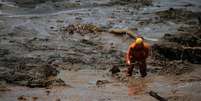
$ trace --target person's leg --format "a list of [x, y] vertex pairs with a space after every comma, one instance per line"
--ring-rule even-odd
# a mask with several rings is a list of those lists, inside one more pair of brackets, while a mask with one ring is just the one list
[[134, 66], [132, 63], [128, 68], [127, 72], [127, 76], [132, 76], [132, 74]]
[[141, 77], [145, 77], [147, 74], [147, 67], [145, 59], [144, 61], [140, 61], [139, 64], [139, 66]]

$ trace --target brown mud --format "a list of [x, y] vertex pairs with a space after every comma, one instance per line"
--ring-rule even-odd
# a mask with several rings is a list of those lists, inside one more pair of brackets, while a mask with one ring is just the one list
[[[0, 100], [5, 101], [27, 101], [31, 100], [36, 101], [134, 101], [158, 101], [148, 94], [153, 91], [169, 101], [196, 101], [201, 98], [200, 87], [201, 80], [200, 57], [200, 10], [199, 0], [185, 1], [180, 0], [176, 1], [160, 0], [128, 0], [124, 1], [120, 0], [87, 0], [83, 1], [77, 0], [29, 0], [25, 1], [21, 0], [2, 0], [0, 3], [0, 92]], [[125, 55], [129, 45], [133, 41], [133, 37], [126, 33], [131, 31], [135, 32], [140, 31], [145, 39], [152, 47], [151, 55], [148, 60], [148, 76], [145, 78], [141, 78], [138, 69], [134, 70], [133, 76], [129, 78], [125, 76], [127, 65], [125, 65]], [[111, 31], [111, 29], [122, 29], [117, 31], [118, 35]]]

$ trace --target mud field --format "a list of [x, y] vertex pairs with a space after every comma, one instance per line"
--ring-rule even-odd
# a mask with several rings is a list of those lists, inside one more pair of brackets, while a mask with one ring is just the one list
[[[113, 0], [0, 0], [0, 101], [198, 101], [201, 97], [201, 32], [201, 1], [199, 0]], [[148, 66], [148, 76], [145, 78], [141, 78], [138, 69], [134, 70], [134, 75], [128, 78], [124, 75], [127, 67], [125, 64], [125, 55], [129, 45], [133, 40], [135, 35], [127, 34], [130, 32], [141, 32], [146, 42], [150, 43], [151, 49], [151, 54], [147, 60]]]

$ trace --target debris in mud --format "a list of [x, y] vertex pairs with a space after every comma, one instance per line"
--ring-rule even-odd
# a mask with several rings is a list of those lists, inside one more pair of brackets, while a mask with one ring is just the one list
[[150, 91], [149, 94], [151, 96], [155, 98], [160, 101], [168, 101], [168, 100], [160, 96], [155, 92], [154, 91]]
[[93, 33], [100, 32], [103, 30], [101, 28], [96, 26], [97, 25], [89, 24], [74, 24], [67, 26], [64, 30], [64, 31], [69, 33], [70, 34], [78, 33], [82, 35], [89, 33]]
[[120, 72], [120, 68], [119, 70], [118, 66], [115, 66], [115, 65], [109, 70], [113, 75]]
[[48, 89], [46, 92], [47, 96], [51, 93], [50, 92]]
[[35, 101], [39, 98], [37, 97], [32, 97], [32, 100]]
[[110, 83], [110, 81], [106, 80], [97, 80], [96, 82], [96, 86], [100, 87], [101, 86], [105, 84]]
[[124, 72], [120, 72], [112, 76], [114, 77], [114, 78], [121, 82], [128, 82], [128, 77], [124, 74], [126, 74], [125, 70]]
[[109, 29], [109, 32], [114, 34], [117, 35], [128, 35], [133, 38], [135, 38], [135, 35], [133, 34], [134, 32], [130, 30], [126, 29]]
[[27, 101], [27, 98], [25, 96], [21, 96], [17, 98], [18, 100], [19, 101]]

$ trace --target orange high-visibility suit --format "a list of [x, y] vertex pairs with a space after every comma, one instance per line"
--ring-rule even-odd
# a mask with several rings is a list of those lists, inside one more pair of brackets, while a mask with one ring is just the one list
[[133, 42], [129, 47], [127, 54], [127, 59], [126, 59], [129, 66], [127, 73], [127, 76], [132, 76], [133, 69], [134, 67], [134, 63], [135, 63], [139, 66], [141, 77], [145, 77], [147, 75], [146, 68], [147, 70], [146, 59], [148, 57], [149, 51], [149, 45], [147, 43], [143, 42], [140, 44], [136, 44], [136, 42]]

